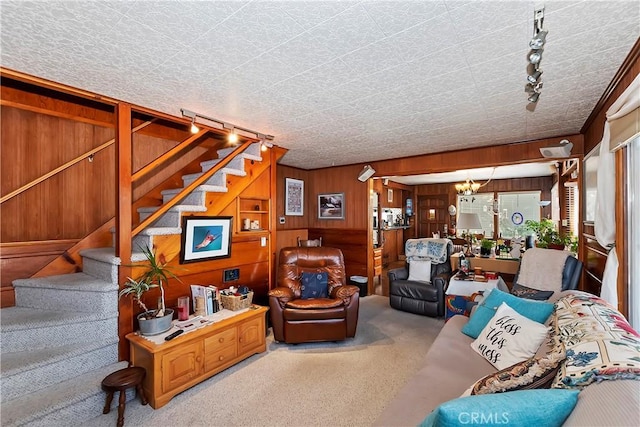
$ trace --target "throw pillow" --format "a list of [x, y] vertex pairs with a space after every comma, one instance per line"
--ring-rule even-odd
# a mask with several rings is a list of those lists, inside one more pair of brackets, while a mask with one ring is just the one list
[[444, 403], [437, 408], [421, 423], [419, 427], [430, 427], [435, 426], [442, 427], [472, 425], [493, 425], [534, 426], [538, 425], [551, 426], [561, 426], [570, 414], [577, 403], [579, 390], [547, 389], [537, 389], [535, 390], [523, 390], [497, 394], [479, 395], [458, 398]]
[[516, 363], [524, 361], [534, 355], [547, 335], [547, 328], [543, 325], [519, 314], [503, 302], [497, 310], [495, 315], [482, 331], [477, 339], [470, 344], [472, 348], [498, 369], [504, 369]]
[[473, 385], [471, 394], [483, 394], [498, 393], [517, 390], [530, 389], [549, 388], [554, 379], [560, 364], [566, 357], [563, 346], [556, 346], [548, 353], [540, 357], [535, 356], [494, 373], [486, 376], [478, 381]]
[[409, 264], [409, 275], [408, 280], [413, 280], [417, 281], [430, 282], [431, 278], [431, 260], [417, 260], [413, 259]]
[[328, 276], [327, 272], [316, 272], [312, 273], [308, 272], [303, 272], [301, 276], [301, 299], [320, 298], [326, 298], [328, 294], [327, 292], [328, 286]]
[[640, 334], [632, 328], [621, 313], [614, 307], [597, 296], [578, 291], [571, 291], [570, 294], [557, 301], [555, 334], [560, 343], [565, 346], [567, 358], [561, 366], [553, 384], [553, 388], [581, 388], [595, 381], [626, 379], [640, 380], [640, 361], [638, 350], [640, 346]]
[[473, 338], [477, 338], [480, 333], [494, 315], [499, 306], [503, 302], [520, 314], [539, 323], [544, 323], [554, 310], [554, 304], [520, 298], [497, 289], [492, 289], [485, 299], [481, 302], [468, 321], [461, 330], [463, 333]]
[[531, 288], [518, 284], [514, 284], [511, 290], [511, 294], [521, 298], [525, 298], [535, 300], [548, 300], [554, 293], [554, 291], [543, 291]]

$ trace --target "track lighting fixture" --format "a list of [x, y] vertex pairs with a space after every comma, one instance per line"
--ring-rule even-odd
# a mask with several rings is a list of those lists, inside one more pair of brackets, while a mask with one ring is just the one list
[[199, 132], [199, 128], [198, 127], [195, 123], [195, 114], [192, 120], [190, 128], [191, 133], [195, 134], [195, 133]]
[[191, 119], [190, 131], [195, 134], [200, 131], [200, 130], [196, 123], [197, 118], [205, 120], [210, 123], [202, 123], [214, 128], [229, 131], [228, 136], [228, 141], [233, 144], [237, 143], [239, 139], [239, 130], [241, 135], [258, 140], [269, 148], [272, 148], [274, 136], [270, 135], [266, 135], [256, 131], [234, 125], [230, 123], [210, 117], [182, 108], [180, 109], [182, 116]]
[[530, 50], [527, 56], [529, 62], [527, 79], [528, 83], [526, 91], [529, 93], [528, 101], [535, 104], [539, 99], [542, 86], [541, 77], [543, 71], [539, 68], [542, 57], [543, 48], [546, 42], [548, 31], [543, 29], [544, 11], [544, 7], [534, 9], [534, 23], [533, 36], [529, 43]]
[[538, 81], [539, 80], [542, 73], [542, 70], [537, 70], [532, 74], [528, 75], [527, 79], [530, 84], [535, 85]]

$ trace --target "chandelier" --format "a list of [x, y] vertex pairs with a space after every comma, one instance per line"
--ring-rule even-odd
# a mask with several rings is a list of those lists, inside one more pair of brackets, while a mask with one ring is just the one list
[[464, 195], [468, 196], [477, 193], [481, 186], [481, 184], [475, 182], [471, 179], [467, 178], [466, 182], [460, 183], [455, 184], [455, 189], [459, 195]]

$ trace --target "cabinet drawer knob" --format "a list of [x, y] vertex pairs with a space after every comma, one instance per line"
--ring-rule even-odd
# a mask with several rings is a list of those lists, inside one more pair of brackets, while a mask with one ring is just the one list
[[219, 338], [219, 342], [222, 343], [224, 342], [224, 338]]
[[219, 361], [223, 361], [224, 360], [224, 356], [220, 355], [222, 356], [219, 356]]

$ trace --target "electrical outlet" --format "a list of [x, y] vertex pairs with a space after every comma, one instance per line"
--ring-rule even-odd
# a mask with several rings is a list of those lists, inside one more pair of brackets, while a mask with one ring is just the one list
[[236, 268], [232, 269], [224, 270], [223, 275], [223, 282], [228, 282], [235, 281], [239, 280], [239, 268]]

